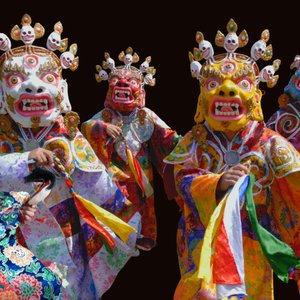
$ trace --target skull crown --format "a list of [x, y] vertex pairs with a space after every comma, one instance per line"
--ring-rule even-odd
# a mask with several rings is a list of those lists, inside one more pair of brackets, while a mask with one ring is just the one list
[[[61, 22], [57, 22], [54, 26], [53, 32], [48, 36], [47, 41], [47, 49], [53, 52], [57, 50], [62, 53], [59, 58], [62, 68], [67, 69], [76, 70], [79, 64], [79, 56], [75, 57], [78, 49], [77, 44], [73, 44], [69, 47], [69, 51], [67, 51], [68, 45], [68, 38], [61, 39], [61, 35], [63, 31], [63, 26]], [[17, 24], [13, 27], [10, 34], [12, 39], [16, 41], [21, 41], [29, 48], [33, 44], [35, 40], [40, 38], [44, 36], [45, 30], [43, 26], [39, 23], [37, 23], [33, 26], [31, 25], [32, 21], [30, 15], [24, 14], [21, 20], [21, 29]], [[9, 37], [3, 33], [0, 33], [0, 50], [6, 52], [11, 51], [11, 41]]]
[[[234, 59], [240, 61], [246, 61], [251, 64], [255, 72], [256, 78], [256, 85], [260, 82], [265, 82], [268, 87], [274, 87], [278, 80], [279, 76], [274, 74], [279, 68], [281, 61], [278, 59], [274, 60], [273, 64], [265, 67], [260, 71], [259, 70], [256, 61], [260, 59], [267, 61], [271, 59], [273, 55], [272, 44], [267, 45], [270, 35], [268, 28], [262, 31], [260, 39], [251, 46], [250, 57], [242, 54], [235, 53], [236, 49], [246, 46], [249, 40], [246, 30], [243, 30], [238, 36], [237, 33], [238, 27], [234, 20], [230, 19], [226, 26], [228, 34], [224, 35], [221, 31], [217, 32], [215, 39], [215, 44], [220, 47], [222, 47], [226, 50], [225, 54], [218, 55], [214, 56], [214, 49], [211, 43], [204, 39], [204, 35], [201, 31], [196, 32], [196, 42], [198, 43], [198, 47], [193, 49], [193, 52], [189, 52], [190, 70], [192, 76], [201, 82], [205, 71], [203, 66], [214, 65], [217, 57], [218, 62], [222, 56], [226, 59]], [[199, 62], [204, 59], [206, 60], [203, 65]]]
[[118, 56], [119, 61], [123, 62], [125, 65], [116, 66], [114, 59], [112, 59], [109, 53], [105, 51], [104, 55], [105, 61], [104, 59], [101, 66], [96, 64], [96, 69], [97, 73], [95, 75], [96, 82], [100, 82], [108, 80], [115, 72], [117, 70], [121, 69], [125, 69], [137, 72], [143, 79], [142, 86], [146, 85], [155, 86], [156, 79], [152, 77], [156, 74], [156, 70], [153, 66], [149, 66], [151, 60], [151, 56], [146, 57], [143, 63], [137, 68], [131, 65], [134, 63], [138, 63], [140, 58], [137, 53], [133, 51], [132, 47], [128, 47], [125, 52], [122, 50]]

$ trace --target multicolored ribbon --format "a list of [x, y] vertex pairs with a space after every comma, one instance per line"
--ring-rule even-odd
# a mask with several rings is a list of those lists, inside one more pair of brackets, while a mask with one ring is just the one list
[[54, 155], [54, 161], [61, 175], [64, 179], [73, 197], [75, 205], [79, 214], [88, 225], [92, 227], [95, 231], [99, 233], [104, 244], [107, 250], [111, 253], [113, 253], [115, 245], [115, 241], [109, 232], [96, 220], [98, 220], [113, 231], [115, 233], [126, 243], [131, 233], [137, 232], [136, 229], [129, 225], [125, 222], [113, 214], [104, 209], [92, 202], [84, 198], [75, 192], [73, 183], [72, 179], [65, 169], [63, 165], [58, 158]]
[[199, 283], [203, 280], [208, 283], [216, 283], [217, 295], [221, 298], [229, 294], [243, 297], [246, 295], [244, 277], [244, 264], [242, 238], [242, 232], [240, 214], [240, 203], [245, 195], [245, 203], [246, 209], [249, 215], [251, 226], [260, 244], [264, 254], [276, 275], [284, 282], [288, 282], [290, 269], [300, 269], [300, 261], [296, 256], [291, 247], [278, 239], [259, 224], [257, 217], [255, 204], [252, 192], [255, 179], [254, 174], [240, 178], [230, 192], [226, 194], [214, 211], [205, 232], [198, 269], [189, 280], [189, 293], [191, 297], [196, 294], [199, 287]]
[[133, 175], [135, 180], [140, 188], [143, 194], [143, 197], [145, 194], [147, 198], [151, 196], [153, 193], [153, 189], [151, 185], [140, 164], [136, 157], [133, 154], [123, 134], [121, 134], [126, 146], [126, 153], [129, 167]]
[[290, 269], [295, 268], [300, 268], [300, 261], [291, 247], [278, 239], [259, 224], [258, 221], [252, 191], [255, 180], [254, 175], [250, 174], [249, 184], [246, 191], [246, 208], [249, 215], [251, 224], [254, 231], [265, 255], [268, 261], [278, 278], [287, 283], [289, 278], [288, 273]]

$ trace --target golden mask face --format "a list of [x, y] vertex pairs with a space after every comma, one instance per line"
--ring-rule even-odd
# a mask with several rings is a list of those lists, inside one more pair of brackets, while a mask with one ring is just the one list
[[263, 116], [261, 106], [261, 98], [262, 94], [255, 83], [256, 65], [248, 60], [246, 56], [236, 54], [236, 57], [228, 57], [223, 55], [215, 56], [215, 60], [213, 64], [209, 63], [203, 66], [201, 70], [201, 90], [198, 101], [197, 111], [195, 117], [196, 123], [206, 121], [213, 130], [220, 131], [238, 131], [247, 125], [249, 120], [263, 121]]

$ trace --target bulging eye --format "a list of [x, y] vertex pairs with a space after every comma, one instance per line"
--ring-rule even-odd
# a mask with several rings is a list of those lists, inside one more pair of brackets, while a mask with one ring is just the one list
[[113, 77], [112, 79], [111, 77], [110, 84], [114, 84], [113, 85], [117, 83], [119, 79], [117, 78], [119, 77]]
[[253, 83], [251, 79], [249, 78], [241, 78], [237, 83], [238, 86], [242, 89], [246, 91], [251, 91], [253, 86]]
[[18, 74], [11, 74], [13, 75], [9, 75], [6, 79], [6, 83], [7, 81], [8, 86], [15, 86], [23, 82], [23, 78], [22, 75]]
[[216, 89], [220, 84], [221, 83], [217, 80], [215, 79], [211, 79], [207, 81], [206, 84], [206, 89], [209, 91]]
[[130, 83], [133, 87], [137, 87], [138, 86], [138, 82], [137, 81], [133, 79], [133, 80], [130, 81]]
[[46, 83], [54, 85], [56, 85], [58, 80], [58, 75], [54, 73], [50, 72], [51, 73], [46, 73], [42, 75], [41, 79]]

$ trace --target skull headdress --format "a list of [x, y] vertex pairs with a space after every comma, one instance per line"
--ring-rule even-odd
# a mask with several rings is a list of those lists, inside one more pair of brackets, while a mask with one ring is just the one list
[[[212, 44], [204, 39], [204, 35], [200, 32], [196, 32], [196, 41], [198, 44], [198, 48], [194, 48], [193, 53], [189, 51], [190, 68], [192, 76], [200, 81], [201, 92], [199, 98], [195, 120], [198, 124], [206, 120], [213, 129], [222, 131], [227, 130], [235, 131], [244, 127], [249, 120], [263, 121], [263, 116], [260, 104], [262, 93], [259, 89], [259, 82], [265, 82], [268, 87], [274, 87], [278, 80], [278, 75], [274, 75], [280, 65], [280, 59], [275, 60], [272, 65], [268, 65], [260, 71], [256, 63], [260, 58], [267, 61], [272, 58], [273, 51], [271, 45], [266, 46], [270, 36], [268, 29], [263, 31], [259, 40], [252, 45], [250, 57], [246, 55], [234, 52], [239, 48], [243, 47], [247, 44], [249, 39], [246, 31], [244, 30], [237, 36], [237, 24], [231, 18], [227, 25], [227, 36], [218, 30], [215, 39], [216, 45], [225, 49], [226, 53], [214, 55], [214, 50]], [[202, 64], [199, 62], [204, 59], [206, 61]]]
[[[67, 84], [62, 75], [62, 69], [67, 69], [76, 70], [79, 63], [79, 58], [75, 57], [77, 50], [77, 44], [72, 44], [69, 51], [66, 51], [68, 46], [68, 38], [62, 39], [61, 35], [63, 31], [63, 27], [61, 22], [57, 22], [54, 26], [54, 30], [49, 36], [47, 40], [47, 48], [33, 45], [36, 39], [43, 37], [45, 33], [44, 27], [40, 23], [36, 23], [32, 28], [32, 18], [26, 13], [21, 20], [21, 28], [16, 24], [11, 31], [11, 38], [16, 41], [22, 41], [25, 45], [14, 48], [11, 47], [11, 42], [8, 36], [0, 32], [0, 50], [5, 51], [0, 58], [0, 113], [4, 114], [8, 113], [17, 124], [23, 127], [43, 127], [48, 126], [55, 121], [58, 115], [71, 110], [71, 106], [69, 101]], [[59, 57], [53, 52], [57, 50], [63, 53]]]
[[155, 80], [154, 76], [156, 71], [154, 67], [150, 66], [151, 58], [150, 56], [146, 57], [143, 63], [137, 68], [131, 65], [140, 61], [138, 54], [134, 52], [132, 48], [128, 47], [125, 52], [123, 51], [118, 55], [119, 60], [125, 64], [116, 67], [114, 59], [112, 59], [109, 53], [105, 52], [104, 55], [105, 60], [102, 63], [102, 67], [99, 65], [96, 66], [97, 73], [95, 76], [97, 82], [108, 81], [109, 86], [105, 102], [105, 106], [109, 106], [121, 112], [130, 111], [136, 108], [141, 108], [145, 106], [145, 93], [144, 86], [146, 85], [155, 86]]

